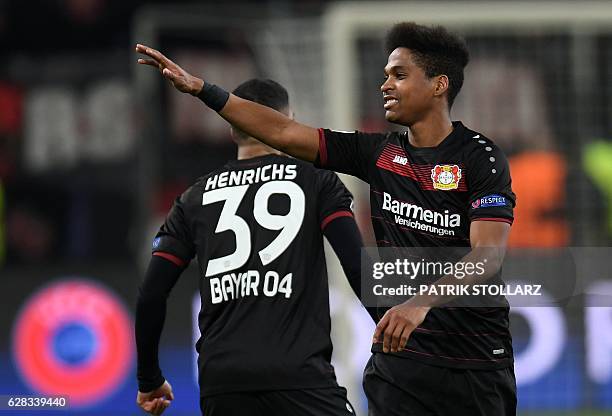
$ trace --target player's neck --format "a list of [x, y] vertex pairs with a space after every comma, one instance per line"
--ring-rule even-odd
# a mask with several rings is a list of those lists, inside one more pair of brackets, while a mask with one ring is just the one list
[[452, 132], [453, 128], [449, 113], [445, 112], [441, 113], [433, 113], [425, 119], [413, 124], [409, 128], [409, 141], [412, 146], [417, 147], [436, 147]]
[[237, 158], [238, 160], [249, 159], [262, 156], [273, 154], [281, 154], [278, 151], [260, 142], [253, 143], [243, 144], [238, 146]]

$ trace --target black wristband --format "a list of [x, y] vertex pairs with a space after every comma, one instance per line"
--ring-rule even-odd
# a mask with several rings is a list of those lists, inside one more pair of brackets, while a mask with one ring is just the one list
[[221, 111], [227, 102], [229, 98], [229, 93], [216, 85], [205, 82], [201, 90], [197, 95], [198, 98], [206, 104], [210, 108], [217, 112]]

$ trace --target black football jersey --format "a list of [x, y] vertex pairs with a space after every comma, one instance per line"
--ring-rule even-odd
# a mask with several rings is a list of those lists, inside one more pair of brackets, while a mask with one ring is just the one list
[[[507, 161], [501, 150], [490, 140], [481, 134], [466, 128], [459, 122], [453, 122], [453, 132], [436, 147], [416, 148], [409, 143], [407, 132], [390, 132], [385, 134], [351, 133], [320, 129], [318, 166], [353, 175], [369, 183], [372, 224], [379, 247], [469, 247], [470, 222], [478, 220], [512, 222], [515, 197], [511, 189], [511, 180]], [[454, 307], [450, 305], [431, 309], [425, 320], [411, 335], [405, 350], [396, 354], [448, 367], [489, 369], [506, 367], [514, 363], [509, 326], [509, 310], [507, 300], [502, 297], [491, 303], [502, 307]], [[382, 351], [382, 344], [373, 344], [373, 351]], [[387, 309], [379, 308], [380, 318]]]
[[154, 251], [176, 257], [186, 262], [196, 255], [198, 262], [202, 304], [199, 320], [201, 336], [197, 344], [201, 396], [236, 391], [309, 388], [337, 386], [334, 371], [330, 361], [332, 352], [327, 274], [323, 246], [323, 228], [337, 216], [352, 216], [350, 194], [333, 172], [317, 169], [308, 163], [278, 155], [267, 155], [250, 159], [231, 161], [222, 168], [203, 177], [178, 198], [154, 241]]

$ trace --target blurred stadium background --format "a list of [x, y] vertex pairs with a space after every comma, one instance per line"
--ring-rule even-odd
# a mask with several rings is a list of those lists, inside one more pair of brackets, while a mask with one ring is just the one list
[[[297, 119], [315, 126], [376, 131], [394, 128], [384, 121], [379, 87], [386, 58], [380, 42], [390, 24], [404, 20], [443, 24], [465, 36], [472, 55], [464, 86], [452, 115], [494, 139], [508, 154], [519, 203], [510, 242], [513, 248], [597, 247], [609, 259], [612, 230], [612, 3], [572, 1], [514, 2], [481, 1], [379, 2], [330, 2], [322, 0], [223, 2], [223, 6], [181, 1], [40, 0], [34, 1], [0, 0], [0, 274], [3, 286], [0, 310], [0, 394], [66, 394], [72, 398], [71, 414], [139, 414], [134, 402], [136, 390], [132, 329], [134, 296], [149, 255], [150, 240], [174, 198], [198, 177], [235, 156], [227, 125], [198, 101], [179, 94], [163, 83], [157, 73], [137, 66], [133, 46], [137, 41], [157, 47], [189, 70], [229, 89], [253, 75], [270, 77], [288, 87]], [[583, 297], [562, 307], [515, 309], [513, 313], [520, 415], [612, 415], [612, 307], [588, 308]], [[161, 349], [162, 369], [175, 388], [176, 400], [167, 415], [197, 414], [198, 397], [194, 366], [197, 274], [192, 264], [172, 293]], [[341, 383], [347, 386], [359, 414], [366, 414], [360, 383], [373, 326], [342, 280], [336, 260], [331, 259], [334, 360]], [[367, 194], [358, 181], [343, 177], [356, 195], [360, 226], [370, 242]], [[603, 287], [612, 283], [612, 274], [581, 277]]]

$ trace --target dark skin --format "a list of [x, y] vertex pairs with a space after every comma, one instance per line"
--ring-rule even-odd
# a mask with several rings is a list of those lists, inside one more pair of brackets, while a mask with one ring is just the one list
[[151, 415], [161, 415], [170, 405], [174, 397], [172, 388], [168, 381], [165, 381], [163, 385], [150, 392], [145, 393], [138, 391], [136, 401], [138, 406]]
[[383, 95], [386, 121], [409, 127], [409, 134], [410, 143], [416, 147], [436, 147], [453, 129], [447, 102], [448, 84], [448, 76], [442, 75], [428, 78], [422, 68], [416, 63], [410, 50], [403, 48], [397, 48], [389, 55], [387, 64], [384, 69], [385, 80], [381, 87]]
[[[409, 49], [400, 47], [391, 52], [384, 70], [385, 80], [381, 87], [385, 104], [385, 118], [390, 122], [408, 127], [410, 144], [417, 147], [435, 147], [443, 141], [453, 130], [448, 103], [449, 80], [445, 74], [428, 77]], [[307, 161], [314, 161], [317, 157], [319, 140], [318, 129], [301, 124], [280, 113], [269, 108], [240, 98], [230, 94], [230, 98], [219, 114], [236, 128], [282, 152]], [[412, 331], [422, 323], [430, 309], [450, 301], [451, 297], [431, 297], [417, 296], [388, 310], [376, 327], [374, 342], [383, 342], [383, 352], [396, 352], [405, 347]], [[484, 277], [465, 276], [464, 284], [482, 283], [485, 277], [493, 275], [499, 268], [504, 257], [510, 226], [503, 222], [473, 221], [470, 227], [470, 241], [473, 252], [467, 255], [469, 261], [478, 261], [486, 254], [489, 266]], [[154, 67], [181, 92], [197, 95], [203, 87], [205, 81], [190, 74], [155, 49], [138, 44], [135, 51], [149, 56], [144, 59], [139, 59], [138, 63]], [[477, 249], [486, 247], [496, 250], [483, 252]], [[438, 283], [443, 283], [453, 277], [445, 277]]]

